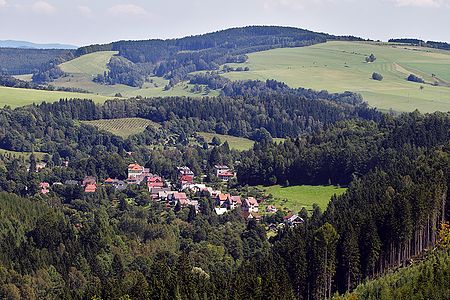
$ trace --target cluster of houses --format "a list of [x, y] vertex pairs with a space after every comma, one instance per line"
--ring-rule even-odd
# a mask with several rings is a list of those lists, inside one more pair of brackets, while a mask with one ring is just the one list
[[[123, 180], [108, 178], [103, 182], [103, 186], [110, 186], [118, 190], [122, 190], [126, 189], [128, 185], [140, 185], [145, 183], [151, 196], [151, 200], [160, 203], [164, 203], [166, 207], [186, 207], [191, 206], [199, 210], [199, 203], [197, 199], [192, 199], [187, 195], [191, 195], [198, 199], [200, 196], [208, 196], [215, 200], [215, 211], [217, 215], [221, 215], [239, 208], [242, 216], [247, 220], [253, 219], [257, 221], [261, 220], [259, 208], [259, 203], [255, 197], [244, 197], [223, 193], [219, 190], [215, 190], [203, 183], [194, 183], [195, 174], [190, 168], [185, 166], [177, 168], [178, 174], [177, 188], [160, 176], [151, 173], [149, 169], [134, 163], [128, 166], [127, 179]], [[68, 185], [81, 185], [85, 193], [92, 193], [96, 192], [98, 185], [95, 177], [91, 176], [87, 176], [80, 182], [72, 180], [68, 180], [63, 184]], [[221, 165], [215, 165], [215, 175], [224, 182], [229, 182], [230, 179], [236, 176], [227, 166]], [[285, 217], [284, 223], [290, 226], [296, 225], [303, 220], [296, 215], [289, 215]], [[41, 194], [46, 194], [50, 192], [50, 184], [46, 182], [41, 182], [39, 186], [39, 190]], [[273, 213], [277, 212], [276, 206], [268, 205], [265, 210], [266, 213]]]

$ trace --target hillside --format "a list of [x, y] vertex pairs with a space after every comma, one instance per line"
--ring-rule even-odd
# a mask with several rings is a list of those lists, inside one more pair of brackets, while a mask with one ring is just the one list
[[60, 99], [78, 98], [81, 99], [92, 99], [93, 101], [101, 103], [113, 97], [102, 96], [102, 95], [79, 93], [68, 92], [50, 91], [43, 90], [25, 89], [17, 88], [1, 87], [0, 85], [0, 106], [4, 106], [7, 105], [13, 107], [17, 107], [27, 105], [34, 103], [39, 103], [44, 101], [48, 102], [52, 102], [57, 101]]
[[79, 47], [72, 45], [55, 43], [53, 44], [42, 44], [25, 41], [9, 40], [0, 40], [0, 48], [15, 48], [36, 49], [76, 49]]
[[[300, 48], [278, 49], [249, 54], [247, 63], [241, 64], [230, 64], [230, 66], [247, 66], [251, 70], [247, 72], [230, 72], [223, 75], [233, 80], [252, 79], [274, 79], [282, 81], [293, 87], [302, 87], [333, 92], [342, 92], [347, 90], [359, 93], [373, 106], [384, 110], [411, 111], [418, 109], [423, 112], [444, 111], [450, 111], [450, 52], [426, 48], [357, 42], [331, 42]], [[407, 81], [406, 77], [412, 73], [425, 79], [427, 83], [438, 82], [440, 86], [433, 86], [429, 84], [423, 84], [424, 88], [420, 89], [420, 84]], [[365, 63], [364, 58], [372, 53], [378, 58], [372, 63]], [[377, 72], [383, 75], [384, 79], [380, 82], [371, 78], [373, 72]]]
[[395, 272], [391, 272], [374, 280], [372, 280], [358, 286], [353, 292], [341, 297], [334, 297], [335, 300], [350, 300], [363, 299], [367, 300], [388, 299], [404, 299], [406, 300], [425, 299], [429, 300], [434, 299], [438, 300], [443, 299], [447, 299], [450, 294], [450, 254], [447, 250], [431, 254], [426, 260], [406, 268], [403, 268]]
[[151, 126], [158, 127], [159, 125], [149, 120], [144, 119], [140, 118], [123, 118], [119, 119], [110, 119], [90, 121], [83, 121], [84, 124], [95, 126], [99, 129], [121, 137], [125, 139], [132, 135], [144, 132], [147, 126]]

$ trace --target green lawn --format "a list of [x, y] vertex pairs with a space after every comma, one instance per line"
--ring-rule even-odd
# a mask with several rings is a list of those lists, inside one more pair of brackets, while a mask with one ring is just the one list
[[262, 190], [267, 195], [271, 194], [273, 196], [273, 200], [264, 201], [260, 207], [261, 212], [265, 211], [265, 207], [268, 205], [275, 205], [278, 209], [289, 210], [295, 212], [299, 212], [304, 207], [309, 210], [311, 210], [314, 203], [318, 204], [321, 209], [325, 210], [333, 194], [340, 195], [344, 193], [347, 189], [333, 186], [294, 186], [284, 187], [277, 185], [268, 187], [258, 186], [258, 188]]
[[218, 137], [223, 144], [226, 140], [227, 141], [231, 149], [240, 150], [238, 151], [243, 151], [251, 149], [253, 147], [254, 141], [244, 138], [236, 137], [228, 135], [222, 135], [214, 133], [200, 132], [198, 132], [199, 135], [203, 137], [209, 143], [211, 142], [214, 136]]
[[[218, 137], [222, 143], [226, 141], [229, 143], [231, 149], [234, 149], [239, 151], [243, 151], [248, 150], [252, 148], [254, 144], [254, 141], [249, 139], [227, 135], [223, 135], [214, 133], [202, 132], [198, 132], [196, 133], [203, 137], [210, 144], [214, 136]], [[285, 141], [285, 139], [283, 138], [274, 138], [273, 141], [277, 143], [280, 143]]]
[[84, 55], [64, 63], [60, 65], [61, 70], [67, 73], [84, 74], [94, 75], [101, 74], [105, 71], [107, 71], [107, 65], [112, 57], [119, 53], [116, 51], [101, 51]]
[[94, 126], [102, 130], [107, 131], [113, 134], [121, 137], [125, 139], [130, 136], [143, 132], [147, 126], [159, 126], [158, 124], [146, 119], [138, 118], [124, 118], [120, 119], [113, 119], [89, 121], [82, 121], [82, 123]]
[[99, 95], [82, 93], [65, 92], [53, 91], [49, 91], [29, 89], [25, 89], [4, 87], [0, 87], [0, 106], [8, 105], [12, 107], [15, 107], [27, 105], [34, 103], [39, 103], [44, 101], [49, 102], [54, 102], [66, 98], [92, 99], [93, 101], [101, 103], [113, 97], [108, 97]]
[[[0, 149], [0, 154], [3, 155], [9, 155], [13, 157], [19, 158], [23, 158], [24, 160], [28, 160], [30, 155], [31, 155], [31, 152], [19, 152]], [[46, 154], [47, 153], [38, 152], [33, 152], [37, 160], [41, 161]]]
[[[423, 112], [444, 111], [450, 111], [450, 51], [443, 51], [426, 48], [409, 47], [389, 44], [358, 42], [329, 42], [308, 47], [276, 49], [248, 54], [250, 60], [243, 64], [229, 64], [233, 66], [248, 66], [251, 70], [247, 72], [231, 72], [223, 75], [233, 80], [254, 79], [275, 79], [284, 82], [292, 87], [302, 87], [335, 92], [351, 91], [361, 93], [370, 105], [384, 110], [411, 111], [418, 109]], [[420, 89], [420, 84], [409, 82], [405, 79], [411, 72], [422, 77], [429, 83], [439, 82], [440, 86], [433, 86], [429, 84], [424, 84], [424, 90]], [[372, 72], [381, 73], [385, 78], [380, 82], [371, 79]], [[364, 58], [372, 53], [378, 58], [374, 63], [366, 63]], [[432, 74], [436, 74], [436, 78], [432, 78]]]

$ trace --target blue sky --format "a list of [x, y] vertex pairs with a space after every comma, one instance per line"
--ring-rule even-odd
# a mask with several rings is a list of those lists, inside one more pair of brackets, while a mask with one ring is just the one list
[[109, 0], [0, 0], [0, 39], [8, 39], [25, 40], [42, 43], [58, 42], [79, 45], [108, 42], [123, 39], [170, 38], [209, 32], [232, 27], [250, 25], [286, 25], [336, 34], [360, 36], [366, 38], [386, 40], [392, 37], [414, 37], [430, 40], [450, 41], [450, 0], [277, 0]]

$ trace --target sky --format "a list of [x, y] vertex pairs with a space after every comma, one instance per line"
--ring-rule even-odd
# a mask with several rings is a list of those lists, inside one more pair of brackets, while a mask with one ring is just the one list
[[173, 38], [210, 32], [228, 28], [250, 25], [275, 25], [290, 26], [339, 35], [353, 35], [376, 40], [386, 40], [393, 37], [412, 37], [427, 40], [450, 41], [450, 0], [0, 0], [0, 39], [24, 40], [39, 43], [65, 43], [79, 46], [121, 40], [161, 38]]

